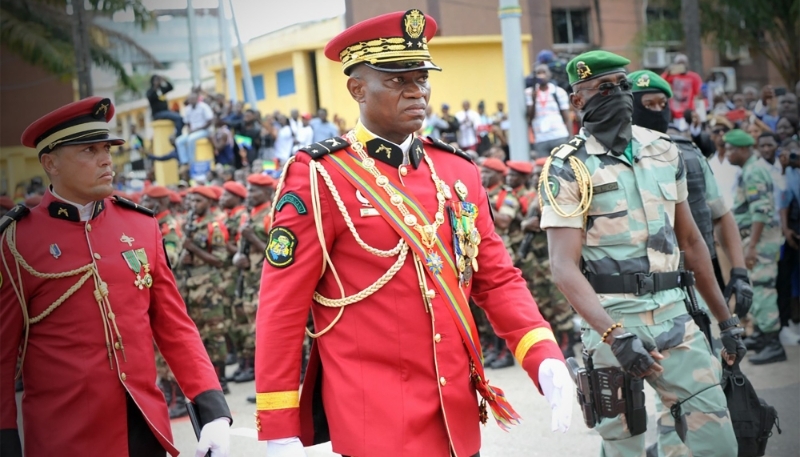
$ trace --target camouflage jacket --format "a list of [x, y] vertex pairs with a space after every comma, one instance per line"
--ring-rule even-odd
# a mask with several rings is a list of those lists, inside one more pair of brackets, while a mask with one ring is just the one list
[[734, 203], [734, 217], [740, 231], [749, 230], [753, 222], [763, 222], [767, 228], [774, 225], [774, 214], [775, 210], [773, 184], [770, 171], [771, 166], [755, 151], [742, 167], [742, 172], [739, 178]]
[[[568, 159], [571, 154], [585, 164], [591, 177], [593, 197], [586, 217], [565, 217], [557, 213], [544, 193], [541, 223], [543, 229], [558, 227], [576, 228], [583, 230], [582, 260], [586, 271], [598, 274], [626, 274], [676, 271], [679, 265], [679, 248], [673, 226], [676, 205], [688, 199], [684, 164], [676, 147], [666, 136], [634, 125], [630, 146], [635, 159], [633, 164], [623, 155], [615, 156], [584, 130], [578, 135], [586, 140], [583, 146], [577, 150], [567, 145], [554, 152], [546, 182], [556, 202], [564, 212], [569, 213], [578, 207], [581, 197], [576, 175]], [[599, 298], [605, 308], [623, 313], [636, 313], [669, 306], [679, 313], [684, 296], [682, 289], [671, 289], [637, 297], [623, 294], [602, 294]], [[674, 316], [661, 316], [665, 319]]]
[[178, 266], [179, 255], [182, 248], [183, 238], [180, 226], [177, 220], [168, 209], [156, 215], [156, 218], [159, 225], [164, 243], [165, 250], [171, 267], [173, 270]]
[[[249, 217], [244, 221], [252, 227], [257, 237], [265, 243], [268, 243], [269, 238], [268, 234], [271, 227], [271, 222], [270, 217], [271, 205], [269, 201], [253, 208], [250, 212]], [[260, 275], [263, 261], [265, 257], [265, 252], [254, 249], [249, 249], [250, 271]], [[239, 241], [241, 244], [244, 240]]]
[[508, 230], [502, 230], [496, 227], [496, 232], [503, 238], [506, 243], [506, 236], [515, 232], [514, 225], [518, 231], [521, 219], [520, 212], [521, 205], [519, 200], [509, 188], [503, 185], [499, 185], [491, 189], [487, 190], [491, 209], [494, 214], [500, 214], [509, 216], [512, 220], [512, 223]]
[[[209, 210], [205, 216], [197, 218], [195, 222], [196, 229], [193, 234], [186, 234], [186, 236], [191, 236], [195, 244], [213, 255], [224, 262], [228, 258], [228, 254], [226, 246], [229, 238], [228, 232], [224, 224], [219, 219], [219, 215]], [[185, 249], [182, 255], [191, 255], [193, 259], [191, 267], [199, 267], [208, 265], [203, 260], [187, 251]]]

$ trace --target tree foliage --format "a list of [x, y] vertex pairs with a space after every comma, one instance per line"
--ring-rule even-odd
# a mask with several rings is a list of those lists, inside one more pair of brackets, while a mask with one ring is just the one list
[[777, 68], [787, 85], [792, 88], [800, 79], [800, 0], [772, 0], [766, 1], [744, 0], [702, 0], [700, 4], [701, 8], [701, 26], [704, 35], [717, 43], [722, 51], [729, 43], [732, 47], [747, 46], [753, 52], [762, 54]]
[[[29, 63], [67, 80], [74, 76], [75, 68], [75, 56], [72, 18], [70, 14], [69, 0], [3, 0], [0, 4], [0, 39], [5, 47]], [[84, 3], [91, 25], [89, 32], [91, 42], [89, 51], [94, 65], [115, 72], [122, 86], [137, 89], [135, 84], [115, 54], [115, 50], [124, 50], [135, 53], [144, 60], [159, 68], [160, 64], [152, 54], [126, 35], [99, 24], [93, 19], [99, 17], [109, 17], [118, 12], [132, 11], [137, 25], [144, 29], [154, 24], [152, 14], [142, 5], [141, 0], [86, 0]]]

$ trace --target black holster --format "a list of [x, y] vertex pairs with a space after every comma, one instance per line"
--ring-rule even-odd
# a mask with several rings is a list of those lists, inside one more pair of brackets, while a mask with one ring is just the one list
[[587, 427], [593, 428], [602, 417], [613, 418], [624, 413], [626, 422], [632, 437], [646, 432], [647, 426], [647, 417], [645, 405], [644, 386], [644, 380], [627, 374], [619, 367], [612, 367], [595, 369], [590, 355], [585, 350], [583, 356], [585, 368], [580, 368], [574, 358], [566, 359], [577, 388], [578, 402], [582, 410]]

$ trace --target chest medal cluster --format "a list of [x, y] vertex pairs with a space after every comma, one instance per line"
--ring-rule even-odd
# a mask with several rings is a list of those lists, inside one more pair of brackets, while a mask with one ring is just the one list
[[477, 255], [479, 251], [478, 246], [481, 240], [480, 234], [475, 224], [478, 214], [478, 209], [476, 205], [467, 201], [467, 187], [460, 181], [456, 181], [454, 188], [458, 197], [458, 201], [451, 201], [448, 209], [453, 235], [454, 252], [460, 285], [465, 288], [469, 283], [474, 272], [478, 271]]

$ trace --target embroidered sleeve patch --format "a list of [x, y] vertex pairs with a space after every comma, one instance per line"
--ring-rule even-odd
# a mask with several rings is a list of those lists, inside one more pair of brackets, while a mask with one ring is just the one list
[[276, 206], [276, 211], [280, 212], [285, 205], [289, 204], [295, 208], [299, 215], [305, 215], [308, 213], [307, 208], [305, 204], [302, 200], [295, 192], [289, 191], [282, 196], [278, 202]]
[[278, 268], [284, 268], [289, 266], [295, 261], [295, 252], [298, 242], [294, 233], [289, 228], [279, 226], [271, 229], [269, 235], [266, 251], [266, 259], [271, 266]]

